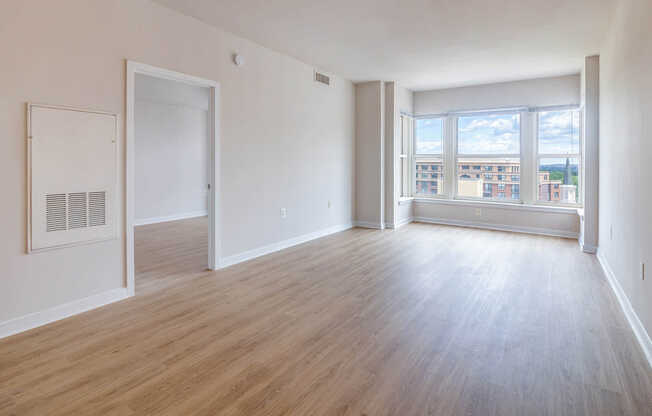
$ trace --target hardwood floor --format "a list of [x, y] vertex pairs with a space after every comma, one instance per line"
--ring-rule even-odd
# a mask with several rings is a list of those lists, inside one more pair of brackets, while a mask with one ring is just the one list
[[134, 258], [136, 279], [136, 293], [140, 295], [164, 288], [171, 284], [178, 284], [180, 280], [187, 280], [206, 271], [208, 267], [208, 217], [199, 217], [178, 221], [173, 221], [136, 227], [134, 238], [135, 254]]
[[412, 223], [396, 231], [352, 229], [216, 272], [205, 271], [205, 237], [200, 219], [141, 228], [137, 233], [138, 288], [133, 298], [0, 341], [0, 414], [33, 415], [509, 415], [652, 415], [652, 373], [594, 257], [580, 252], [574, 240]]

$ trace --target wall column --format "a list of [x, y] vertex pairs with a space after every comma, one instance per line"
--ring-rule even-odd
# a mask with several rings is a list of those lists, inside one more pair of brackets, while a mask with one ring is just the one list
[[591, 56], [586, 58], [582, 75], [582, 102], [584, 110], [584, 138], [583, 145], [584, 169], [583, 176], [584, 180], [583, 199], [584, 211], [580, 233], [580, 243], [582, 250], [588, 253], [596, 253], [598, 245], [598, 214], [599, 170], [599, 56]]

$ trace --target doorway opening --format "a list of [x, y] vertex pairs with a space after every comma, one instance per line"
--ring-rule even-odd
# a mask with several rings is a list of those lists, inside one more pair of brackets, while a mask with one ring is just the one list
[[217, 196], [219, 149], [217, 107], [220, 86], [215, 82], [132, 62], [127, 62], [127, 167], [126, 171], [127, 205], [126, 233], [127, 237], [127, 287], [131, 295], [151, 292], [171, 284], [183, 277], [191, 277], [208, 269], [214, 270], [219, 267], [218, 211], [219, 205]]

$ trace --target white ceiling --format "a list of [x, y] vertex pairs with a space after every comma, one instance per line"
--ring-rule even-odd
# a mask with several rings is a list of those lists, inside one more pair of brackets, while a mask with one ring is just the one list
[[396, 81], [413, 90], [420, 90], [570, 74], [580, 72], [583, 57], [599, 52], [614, 0], [319, 0], [153, 0], [171, 8], [254, 41], [272, 49], [288, 54], [327, 72], [331, 72], [356, 82], [374, 80]]

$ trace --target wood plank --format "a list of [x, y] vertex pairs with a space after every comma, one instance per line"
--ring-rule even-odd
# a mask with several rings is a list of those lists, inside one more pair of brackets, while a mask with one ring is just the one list
[[206, 218], [199, 218], [138, 227], [136, 234], [136, 297], [0, 341], [0, 415], [174, 415], [185, 414], [208, 415], [525, 415], [652, 415], [652, 373], [595, 259], [579, 250], [575, 240], [416, 223], [391, 231], [352, 229], [215, 272], [206, 270]]

